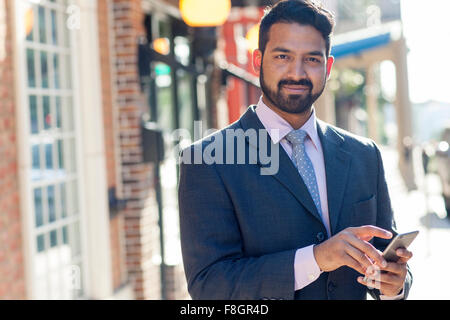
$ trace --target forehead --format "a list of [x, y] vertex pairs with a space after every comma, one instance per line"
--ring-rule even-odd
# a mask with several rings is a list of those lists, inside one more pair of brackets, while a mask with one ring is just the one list
[[268, 41], [266, 45], [266, 52], [269, 52], [276, 48], [284, 48], [288, 50], [297, 52], [314, 51], [320, 51], [326, 54], [326, 45], [325, 40], [320, 32], [312, 26], [308, 25], [301, 25], [297, 23], [276, 23], [270, 27]]

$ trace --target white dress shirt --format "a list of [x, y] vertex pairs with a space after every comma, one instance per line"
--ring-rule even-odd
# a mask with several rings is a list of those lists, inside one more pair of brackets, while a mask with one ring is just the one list
[[[322, 221], [327, 231], [329, 237], [331, 237], [328, 206], [325, 164], [322, 146], [318, 135], [315, 109], [313, 108], [312, 114], [305, 124], [300, 128], [308, 133], [305, 143], [305, 150], [313, 165], [318, 186], [322, 213]], [[268, 132], [273, 144], [280, 143], [292, 161], [292, 144], [285, 138], [287, 134], [294, 130], [289, 123], [265, 104], [261, 97], [257, 105], [256, 114]], [[322, 272], [316, 262], [313, 251], [314, 244], [303, 248], [301, 248], [296, 251], [294, 263], [295, 283], [295, 290], [300, 290], [318, 279]], [[399, 299], [403, 297], [403, 292], [398, 296], [389, 298], [382, 295], [381, 298], [388, 299]], [[277, 134], [271, 134], [271, 131], [277, 132]]]

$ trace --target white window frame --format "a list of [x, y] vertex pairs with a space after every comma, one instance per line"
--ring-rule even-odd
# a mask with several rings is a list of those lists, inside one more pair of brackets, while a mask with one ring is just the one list
[[[81, 232], [81, 245], [83, 265], [83, 286], [85, 298], [101, 299], [112, 296], [112, 279], [109, 228], [109, 213], [107, 193], [107, 180], [105, 166], [104, 136], [102, 106], [101, 102], [100, 61], [97, 23], [97, 0], [68, 0], [69, 5], [75, 5], [79, 12], [80, 30], [71, 30], [72, 80], [73, 102], [76, 139], [78, 188]], [[27, 298], [37, 299], [34, 275], [35, 261], [34, 253], [36, 246], [32, 187], [31, 174], [31, 151], [28, 97], [27, 71], [25, 38], [20, 35], [25, 35], [23, 17], [26, 0], [15, 0], [11, 9], [14, 22], [14, 43], [13, 47], [15, 70], [16, 109], [19, 179], [23, 245]]]

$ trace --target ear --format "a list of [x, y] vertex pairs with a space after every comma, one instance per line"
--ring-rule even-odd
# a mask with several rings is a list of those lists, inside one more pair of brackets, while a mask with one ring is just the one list
[[259, 76], [262, 63], [262, 52], [258, 49], [257, 49], [253, 51], [252, 56], [253, 67], [255, 72]]
[[327, 78], [328, 80], [331, 74], [331, 70], [335, 60], [333, 56], [329, 56], [327, 60]]

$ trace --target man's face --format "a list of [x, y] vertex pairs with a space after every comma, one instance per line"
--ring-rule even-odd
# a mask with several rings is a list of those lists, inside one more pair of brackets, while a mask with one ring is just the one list
[[256, 68], [259, 72], [261, 88], [263, 92], [263, 98], [268, 105], [279, 109], [287, 113], [296, 114], [308, 111], [312, 105], [322, 93], [325, 87], [326, 81], [334, 61], [332, 57], [326, 58], [326, 44], [320, 32], [311, 26], [294, 23], [276, 23], [270, 28], [268, 41], [265, 50], [264, 55], [258, 50], [254, 53], [253, 60]]

